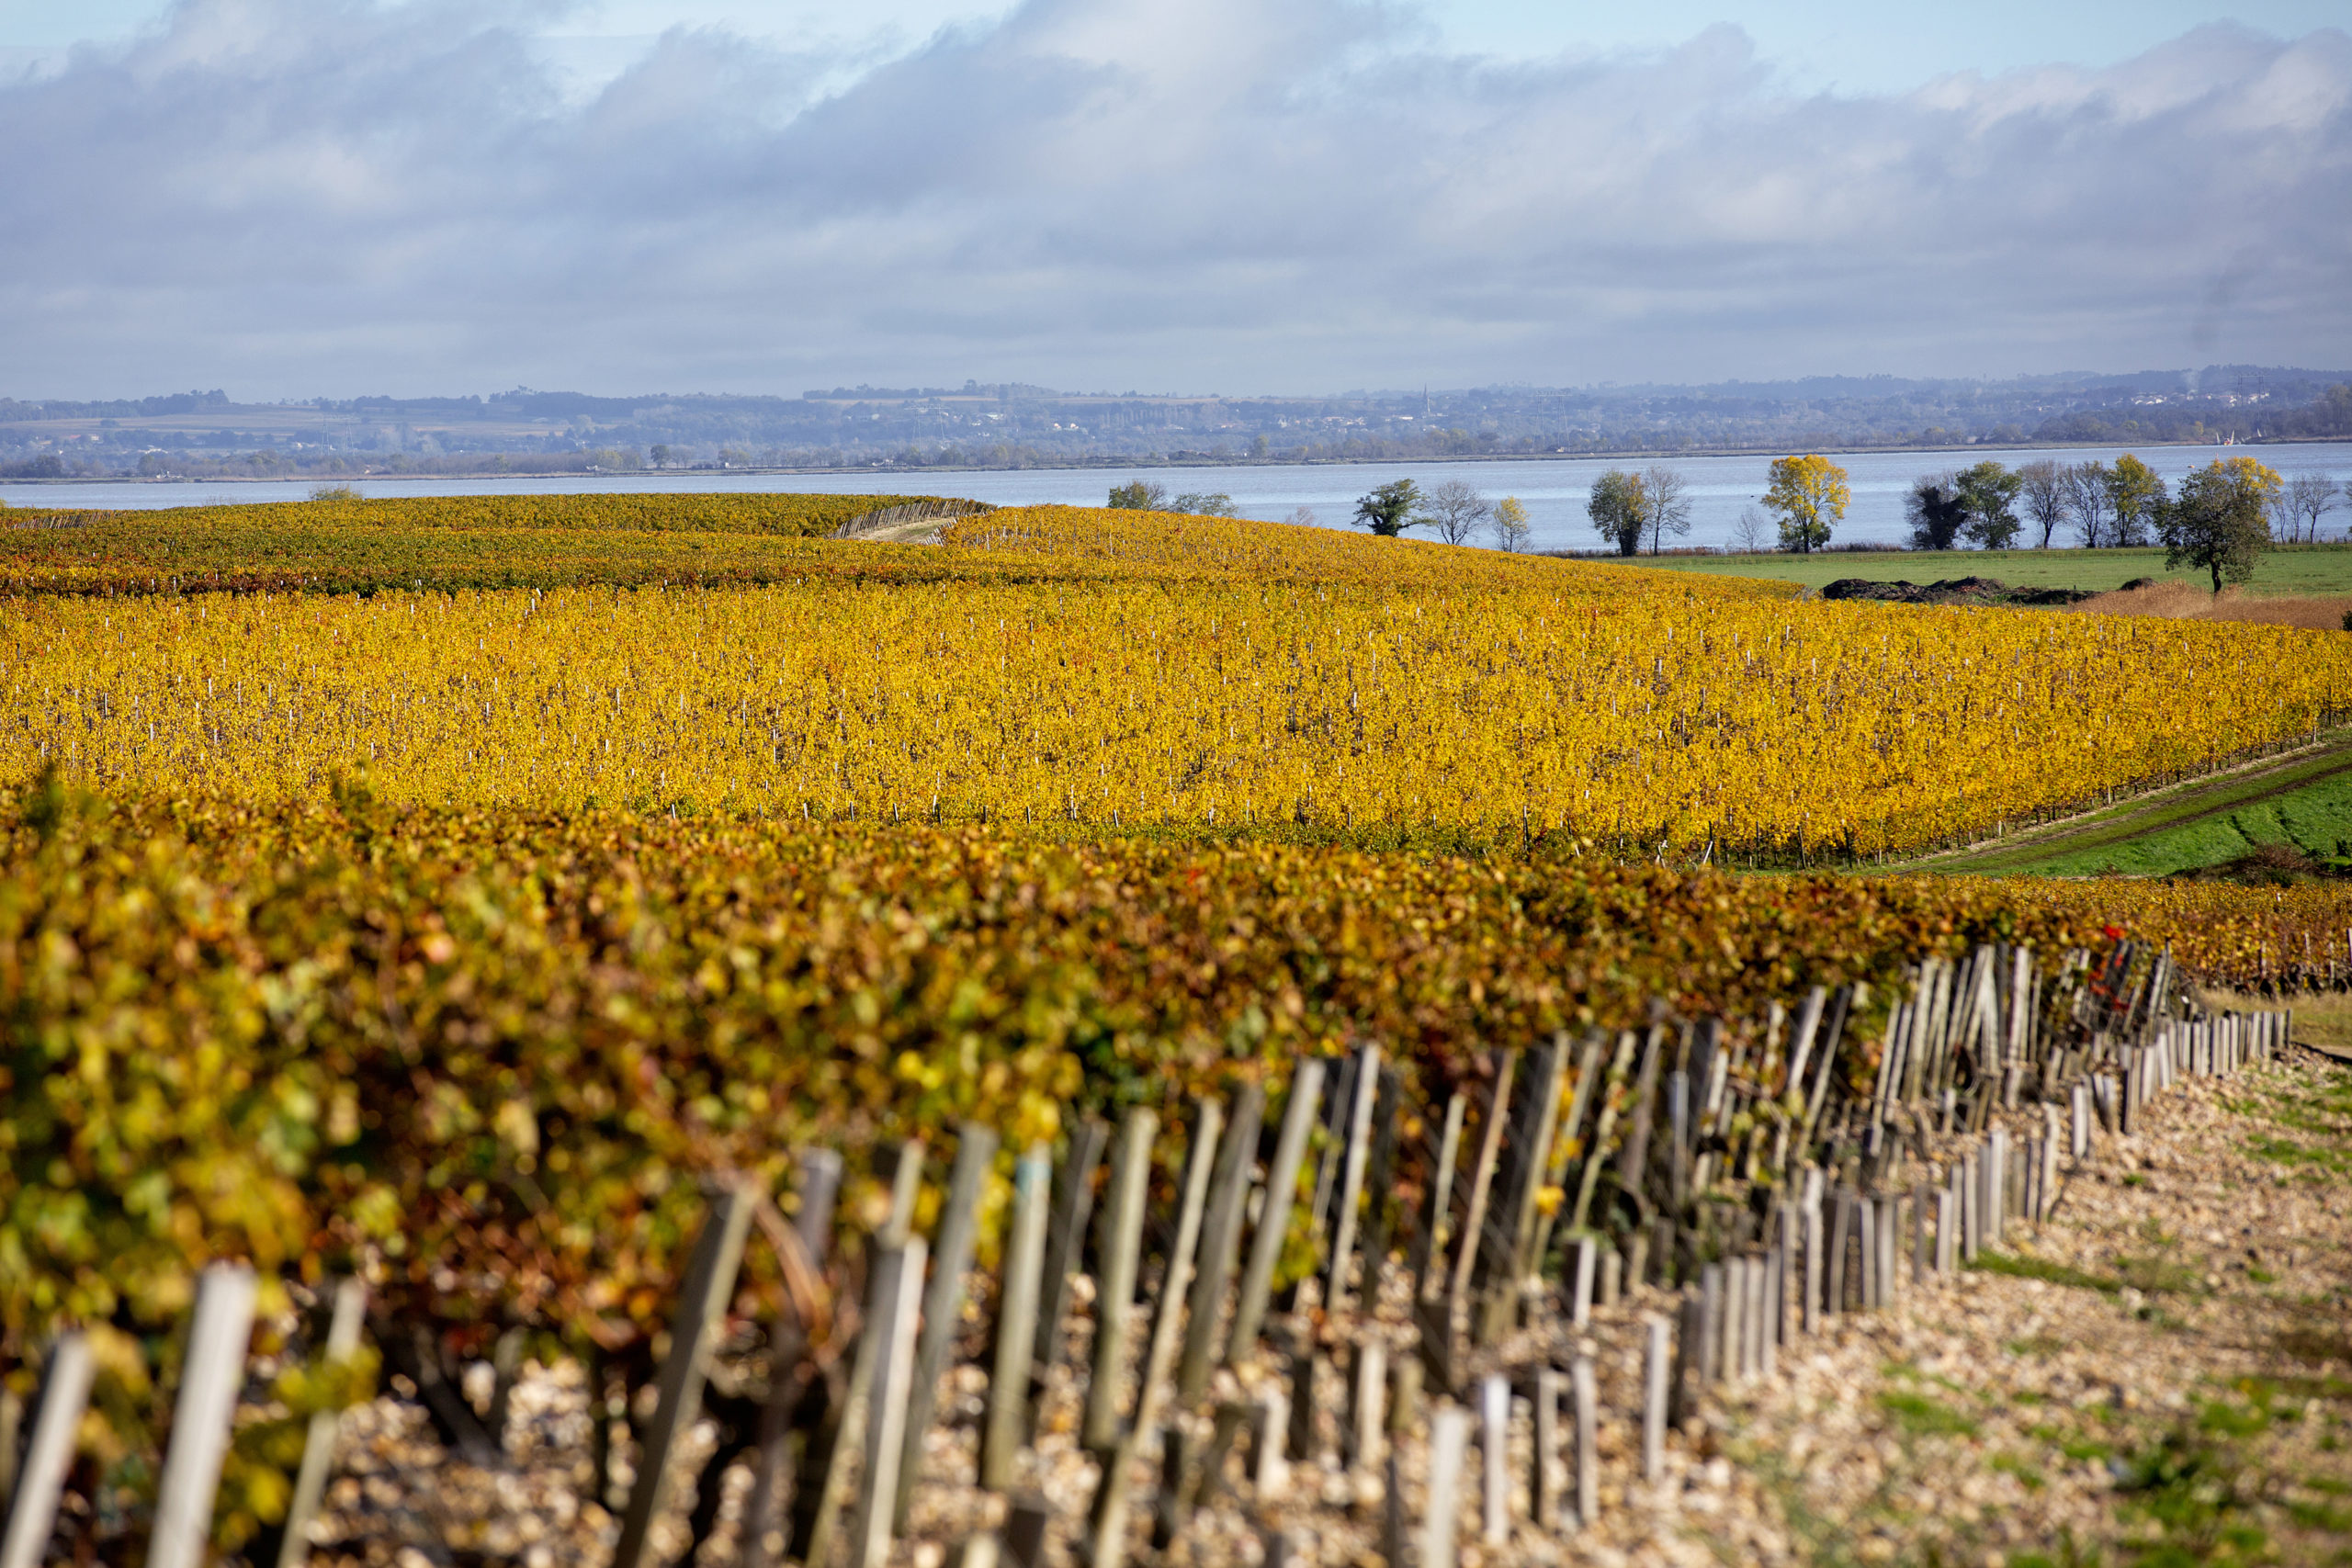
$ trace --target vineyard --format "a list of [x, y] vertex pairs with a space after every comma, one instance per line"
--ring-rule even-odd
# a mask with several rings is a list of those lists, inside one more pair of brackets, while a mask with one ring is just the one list
[[664, 494], [358, 499], [180, 508], [132, 513], [11, 509], [0, 514], [0, 594], [91, 594], [288, 592], [368, 594], [392, 589], [450, 591], [524, 587], [765, 583], [833, 572], [890, 574], [892, 563], [872, 552], [823, 551], [806, 547], [876, 514], [937, 505], [931, 497]]
[[[2212, 973], [2323, 981], [2342, 973], [2340, 898], [2202, 886], [2119, 897], [2001, 884], [1689, 876], [1654, 869], [1477, 864], [1285, 848], [1054, 847], [919, 829], [818, 829], [397, 812], [359, 800], [277, 810], [108, 806], [51, 791], [19, 803], [0, 902], [17, 1023], [0, 1312], [19, 1346], [70, 1324], [109, 1325], [119, 1376], [186, 1305], [206, 1259], [243, 1257], [293, 1282], [355, 1271], [370, 1280], [380, 1325], [431, 1321], [474, 1355], [517, 1327], [539, 1354], [645, 1364], [717, 1174], [777, 1191], [808, 1147], [870, 1148], [951, 1125], [985, 1126], [1015, 1149], [1071, 1137], [1080, 1118], [1230, 1093], [1356, 1039], [1387, 1041], [1412, 1092], [1435, 1101], [1487, 1076], [1480, 1043], [1635, 1025], [1658, 1007], [1755, 1021], [1804, 984], [1860, 984], [1897, 998], [1907, 955], [1964, 953], [1984, 940], [2099, 946], [2115, 919]], [[1865, 1089], [1888, 1014], [1856, 1007], [1838, 1070]], [[756, 1253], [746, 1261], [739, 1309], [757, 1320], [783, 1309], [785, 1280]], [[258, 1460], [224, 1521], [268, 1517], [270, 1471]], [[842, 1223], [866, 1224], [886, 1192], [853, 1182]], [[112, 1439], [128, 1458], [151, 1440], [137, 1422]], [[945, 1196], [928, 1182], [914, 1199], [919, 1218]]]
[[[1687, 1274], [1759, 1238], [1734, 1211], [1782, 1217], [1809, 1160], [1884, 1159], [1896, 1100], [1924, 1141], [1933, 1100], [1882, 1087], [1895, 1049], [1940, 1052], [1942, 1134], [1983, 1130], [2031, 1051], [2047, 1098], [2130, 1067], [2143, 1038], [2215, 1065], [2190, 979], [2273, 995], [2352, 981], [2352, 899], [2329, 886], [1866, 875], [1869, 864], [2302, 740], [2352, 711], [2352, 638], [2256, 626], [1797, 602], [1782, 585], [1686, 579], [1227, 519], [1040, 507], [964, 516], [928, 547], [830, 536], [896, 498], [594, 498], [6, 515], [0, 550], [0, 990], [9, 1018], [0, 1194], [0, 1428], [23, 1417], [49, 1348], [78, 1334], [96, 1370], [61, 1539], [116, 1561], [151, 1529], [190, 1310], [209, 1264], [243, 1259], [258, 1275], [256, 1361], [210, 1531], [239, 1551], [287, 1517], [309, 1419], [366, 1396], [374, 1354], [321, 1360], [312, 1322], [337, 1279], [366, 1281], [366, 1338], [451, 1444], [481, 1438], [455, 1389], [469, 1362], [537, 1363], [650, 1392], [696, 1288], [729, 1325], [802, 1323], [830, 1434], [852, 1399], [808, 1302], [872, 1290], [887, 1237], [962, 1235], [978, 1269], [1010, 1269], [1037, 1174], [1136, 1111], [1268, 1105], [1302, 1062], [1383, 1061], [1424, 1198], [1442, 1107], [1500, 1102], [1499, 1062], [1547, 1063], [1529, 1106], [1610, 1108], [1587, 1136], [1521, 1110], [1521, 1206], [1564, 1201], [1531, 1171], [1622, 1156], [1648, 1079], [1564, 1040], [1721, 1039], [1732, 1097], [1707, 1132]], [[724, 1289], [697, 1263], [733, 1190], [797, 1216], [814, 1153], [846, 1156], [846, 1185], [806, 1246], [750, 1247]], [[1276, 1292], [1308, 1281], [1349, 1244], [1306, 1220], [1264, 1244]], [[1804, 1120], [1794, 1011], [1809, 994], [1832, 1120]], [[1960, 973], [2009, 1008], [1999, 1051], [1952, 1021]], [[1138, 1182], [1170, 1206], [1210, 1157], [1167, 1146]], [[1541, 1271], [1602, 1235], [1572, 1201]], [[956, 1181], [921, 1156], [950, 1133], [981, 1162]], [[1228, 1138], [1242, 1186], [1275, 1134]], [[867, 1156], [910, 1146], [911, 1176]]]
[[26, 781], [47, 768], [100, 789], [274, 802], [318, 796], [347, 778], [398, 804], [568, 810], [592, 805], [797, 820], [961, 823], [1065, 836], [1238, 833], [1449, 849], [1563, 838], [1680, 862], [1887, 857], [1965, 839], [2312, 734], [2352, 706], [2352, 642], [2278, 628], [1789, 603], [1778, 590], [1634, 577], [1615, 570], [1261, 524], [1048, 509], [958, 522], [944, 548], [795, 542], [838, 569], [757, 587], [379, 592], [367, 596], [180, 593], [19, 598], [0, 631], [0, 775]]
[[639, 1265], [661, 1277], [665, 1205], [696, 1205], [695, 1169], [780, 1173], [789, 1152], [816, 1142], [859, 1146], [973, 1119], [1022, 1144], [1056, 1137], [1075, 1111], [1187, 1096], [1362, 1037], [1389, 1040], [1431, 1089], [1473, 1072], [1474, 1043], [1638, 1022], [1655, 1001], [1679, 1013], [1753, 1014], [1801, 985], [1884, 981], [1914, 956], [1993, 939], [2094, 946], [2117, 921], [2197, 972], [2249, 984], [2329, 984], [2348, 973], [2340, 897], [2214, 886], [1690, 877], [1648, 868], [1480, 865], [1284, 848], [1050, 847], [925, 830], [813, 829], [392, 812], [361, 802], [284, 810], [114, 807], [47, 795], [16, 813], [0, 915], [17, 1022], [11, 1155], [9, 1255], [39, 1262], [0, 1305], [12, 1332], [181, 1302], [192, 1263], [222, 1251], [331, 1269], [366, 1241], [390, 1244], [434, 1307], [453, 1307], [441, 1270], [489, 1292], [479, 1311], [545, 1320], [581, 1338], [652, 1309], [627, 1282]]

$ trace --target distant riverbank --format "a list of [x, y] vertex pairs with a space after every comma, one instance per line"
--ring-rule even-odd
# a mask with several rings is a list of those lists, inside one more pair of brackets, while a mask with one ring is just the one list
[[[1324, 526], [1346, 526], [1359, 495], [1398, 476], [1452, 468], [1489, 497], [1515, 495], [1526, 505], [1537, 549], [1593, 549], [1599, 542], [1583, 512], [1593, 479], [1611, 468], [1663, 463], [1683, 472], [1693, 505], [1693, 528], [1679, 544], [1728, 548], [1736, 543], [1740, 514], [1763, 494], [1771, 451], [1697, 456], [1649, 453], [1313, 463], [1259, 461], [1173, 464], [1107, 463], [1081, 468], [935, 470], [891, 468], [820, 470], [669, 469], [580, 475], [335, 476], [239, 480], [82, 480], [0, 482], [0, 501], [42, 508], [137, 509], [300, 499], [318, 483], [349, 484], [366, 496], [579, 493], [599, 491], [910, 494], [962, 497], [999, 504], [1102, 504], [1110, 486], [1131, 479], [1159, 479], [1172, 491], [1223, 492], [1248, 516], [1278, 521], [1306, 512]], [[1997, 452], [2004, 462], [2110, 460], [2126, 448], [2109, 446], [1997, 447], [1981, 444], [1957, 448], [1866, 449], [1826, 453], [1848, 470], [1854, 500], [1835, 542], [1897, 544], [1908, 535], [1902, 506], [1913, 478]], [[2352, 443], [2306, 442], [2221, 447], [2204, 444], [2132, 446], [2168, 482], [2223, 455], [2252, 454], [2286, 474], [2319, 473], [2352, 479]], [[2333, 515], [2330, 535], [2340, 534], [2351, 513]]]
[[[1594, 462], [1643, 465], [1712, 457], [1780, 457], [1793, 449], [1786, 445], [1660, 447], [1635, 447], [1555, 452], [1467, 453], [1407, 457], [1313, 457], [1209, 454], [1081, 457], [1055, 461], [994, 465], [905, 465], [888, 461], [852, 465], [696, 465], [692, 467], [527, 470], [491, 468], [425, 472], [299, 473], [263, 475], [59, 477], [0, 479], [0, 489], [101, 484], [311, 486], [341, 482], [521, 481], [570, 479], [613, 481], [646, 479], [818, 477], [891, 474], [922, 476], [1205, 468], [1394, 468]], [[1845, 456], [1949, 455], [1996, 453], [2092, 453], [2116, 450], [2111, 444], [1987, 441], [1962, 444], [1853, 446], [1839, 449]], [[2352, 446], [2352, 435], [2289, 441], [2262, 439], [2235, 442], [2148, 441], [2132, 446], [2132, 450]]]

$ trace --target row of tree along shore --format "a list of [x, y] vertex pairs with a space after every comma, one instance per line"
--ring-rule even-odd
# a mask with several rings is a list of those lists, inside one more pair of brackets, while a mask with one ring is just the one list
[[[1404, 479], [1375, 487], [1358, 501], [1353, 523], [1381, 536], [1398, 536], [1410, 528], [1429, 528], [1449, 545], [1469, 545], [1486, 537], [1505, 551], [1524, 551], [1532, 541], [1532, 529], [1524, 504], [1515, 496], [1491, 501], [1464, 479], [1448, 479], [1424, 490], [1415, 479]], [[1110, 488], [1107, 505], [1114, 508], [1228, 516], [1239, 516], [1239, 507], [1227, 492], [1191, 492], [1170, 495], [1163, 484], [1136, 480]], [[1296, 525], [1319, 525], [1314, 509], [1301, 504], [1281, 521]]]
[[[2168, 569], [2187, 565], [2209, 573], [2216, 594], [2225, 583], [2251, 581], [2260, 554], [2276, 544], [2318, 542], [2326, 515], [2352, 495], [2327, 475], [2302, 475], [2290, 481], [2254, 457], [2220, 458], [2181, 478], [2177, 491], [2135, 455], [2125, 453], [2111, 464], [2093, 459], [2066, 465], [2044, 458], [2010, 468], [1994, 459], [1917, 479], [1905, 502], [1911, 549], [1942, 551], [1964, 547], [2052, 548], [2064, 527], [2086, 548], [2165, 547]], [[1804, 554], [1828, 546], [1851, 498], [1844, 469], [1817, 455], [1775, 459], [1763, 505], [1777, 523], [1778, 548]], [[1649, 478], [1613, 471], [1596, 482], [1589, 509], [1596, 526], [1626, 555], [1636, 553], [1643, 536], [1623, 532], [1627, 508], [1609, 488], [1612, 481], [1640, 491]], [[1662, 532], [1688, 532], [1687, 506], [1681, 514], [1649, 528], [1653, 550]], [[1750, 522], [1746, 546], [1763, 547], [1762, 530]]]
[[[2218, 459], [2183, 478], [2177, 491], [2136, 456], [2128, 453], [2110, 462], [2037, 460], [2011, 468], [1994, 459], [1916, 479], [1906, 502], [1910, 549], [1939, 552], [1967, 547], [2052, 548], [2065, 529], [2083, 548], [2165, 547], [2168, 569], [2187, 565], [2209, 573], [2217, 594], [2225, 583], [2250, 581], [2260, 554], [2278, 543], [2317, 543], [2329, 513], [2352, 502], [2352, 483], [2316, 474], [2284, 480], [2276, 469], [2249, 456]], [[1467, 481], [1454, 478], [1424, 490], [1409, 478], [1377, 486], [1358, 501], [1353, 524], [1385, 537], [1425, 527], [1451, 545], [1469, 545], [1485, 538], [1505, 551], [1525, 550], [1532, 536], [1525, 508], [1515, 496], [1490, 502]], [[1819, 455], [1775, 458], [1760, 505], [1747, 507], [1739, 525], [1739, 551], [1811, 553], [1829, 547], [1852, 498], [1845, 468]], [[1593, 481], [1586, 512], [1596, 532], [1623, 558], [1658, 553], [1692, 526], [1687, 480], [1671, 464], [1609, 470]], [[1163, 485], [1137, 480], [1111, 488], [1110, 507], [1238, 516], [1237, 503], [1225, 492], [1169, 493]], [[1314, 512], [1300, 506], [1284, 521], [1313, 525]]]

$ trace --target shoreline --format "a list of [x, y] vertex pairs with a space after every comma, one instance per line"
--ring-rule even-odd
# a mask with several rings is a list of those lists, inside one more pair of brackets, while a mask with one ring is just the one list
[[[514, 471], [492, 468], [430, 473], [380, 471], [280, 475], [171, 477], [128, 475], [74, 475], [0, 479], [0, 486], [275, 484], [396, 481], [571, 480], [860, 475], [920, 477], [971, 473], [1046, 473], [1140, 469], [1330, 468], [1492, 464], [1509, 462], [1674, 461], [1679, 459], [1785, 456], [1792, 447], [1744, 446], [1436, 455], [1425, 457], [1259, 457], [1248, 456], [1108, 457], [1056, 463], [908, 467], [892, 462], [855, 465], [755, 467], [719, 468]], [[1906, 445], [1815, 446], [1812, 450], [1829, 457], [1916, 454], [1924, 457], [1989, 452], [2099, 450], [2122, 445], [2133, 449], [2206, 449], [2227, 451], [2293, 446], [2352, 446], [2352, 436], [2313, 436], [2228, 443], [2176, 441], [2025, 442], [1929, 446]]]

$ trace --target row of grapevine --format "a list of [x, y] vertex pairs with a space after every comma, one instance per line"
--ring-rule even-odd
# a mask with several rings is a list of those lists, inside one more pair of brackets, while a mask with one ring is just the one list
[[[977, 1470], [953, 1483], [1008, 1492], [1023, 1483], [1044, 1371], [1067, 1354], [1071, 1274], [1091, 1274], [1094, 1325], [1083, 1428], [1102, 1466], [1091, 1516], [1054, 1526], [1109, 1565], [1144, 1540], [1162, 1547], [1235, 1483], [1227, 1470], [1247, 1438], [1240, 1496], [1279, 1539], [1283, 1466], [1329, 1441], [1321, 1385], [1344, 1368], [1351, 1388], [1339, 1441], [1388, 1504], [1382, 1555], [1406, 1562], [1399, 1447], [1427, 1445], [1419, 1562], [1453, 1562], [1464, 1445], [1474, 1421], [1484, 1429], [1484, 1534], [1510, 1540], [1509, 1411], [1515, 1390], [1537, 1405], [1528, 1526], [1553, 1534], [1598, 1518], [1594, 1427], [1605, 1404], [1587, 1337], [1641, 1327], [1643, 1372], [1634, 1395], [1616, 1379], [1611, 1418], [1641, 1425], [1643, 1475], [1661, 1479], [1668, 1435], [1718, 1381], [1753, 1382], [1825, 1314], [1871, 1310], [2001, 1241], [2006, 1224], [2043, 1218], [2064, 1168], [2087, 1154], [2094, 1123], [2127, 1134], [2154, 1094], [2180, 1075], [2226, 1073], [2276, 1055], [2288, 1033], [2282, 1017], [2201, 1018], [2166, 954], [2128, 942], [2040, 967], [2030, 949], [1989, 945], [1902, 970], [1890, 1009], [1858, 983], [1741, 1021], [1651, 1021], [1476, 1053], [1454, 1089], [1427, 1095], [1419, 1063], [1373, 1046], [1125, 1112], [1118, 1134], [1092, 1119], [1011, 1147], [986, 1123], [961, 1124], [951, 1174], [932, 1168], [922, 1139], [884, 1143], [862, 1188], [868, 1160], [802, 1154], [790, 1175], [727, 1174], [664, 1311], [672, 1329], [615, 1563], [641, 1568], [710, 1364], [735, 1317], [771, 1321], [766, 1382], [780, 1419], [729, 1408], [696, 1490], [715, 1498], [728, 1465], [756, 1451], [746, 1551], [762, 1562], [774, 1537], [794, 1561], [879, 1564], [905, 1518], [964, 1302], [986, 1303], [995, 1322]], [[30, 1337], [66, 1400], [86, 1397], [88, 1327]], [[173, 1440], [227, 1427], [217, 1376], [205, 1401], [187, 1391], [220, 1357], [198, 1332], [177, 1408], [212, 1411]], [[1142, 1283], [1146, 1235], [1162, 1236], [1151, 1324], [1140, 1345], [1122, 1324]], [[738, 1292], [745, 1261], [763, 1258], [792, 1284], [776, 1295]], [[787, 1354], [832, 1364], [831, 1381], [788, 1378]], [[1013, 1557], [1031, 1563], [1046, 1520], [1033, 1508]], [[1632, 1316], [1679, 1292], [1678, 1321]], [[453, 1436], [497, 1448], [459, 1409]], [[62, 1352], [85, 1358], [74, 1380], [56, 1375]], [[391, 1349], [409, 1316], [378, 1319]], [[53, 1490], [62, 1471], [50, 1463], [28, 1479]], [[348, 1322], [328, 1360], [352, 1360]], [[73, 1423], [47, 1410], [35, 1432]], [[697, 1543], [717, 1512], [695, 1510]]]
[[[2332, 890], [1683, 875], [1644, 866], [1459, 861], [1253, 845], [1047, 844], [874, 824], [784, 832], [740, 822], [391, 810], [356, 798], [278, 808], [78, 797], [54, 785], [16, 802], [0, 882], [0, 1002], [11, 1022], [0, 1141], [0, 1352], [20, 1359], [63, 1322], [103, 1331], [111, 1411], [136, 1410], [160, 1337], [211, 1258], [251, 1258], [269, 1280], [366, 1269], [381, 1311], [474, 1354], [517, 1329], [547, 1354], [646, 1356], [692, 1238], [703, 1174], [728, 1169], [783, 1189], [795, 1149], [867, 1146], [968, 1121], [1019, 1148], [1065, 1135], [1075, 1114], [1227, 1092], [1363, 1038], [1386, 1041], [1419, 1094], [1440, 1098], [1485, 1072], [1473, 1043], [1642, 1022], [1654, 997], [1687, 1017], [1758, 1018], [1791, 990], [1870, 982], [1882, 997], [1907, 955], [2000, 940], [2105, 951], [2120, 934], [2169, 945], [2194, 972], [2251, 985], [2328, 982], [2352, 959], [2352, 906]], [[763, 1263], [745, 1271], [746, 1310], [775, 1311], [783, 1282]], [[869, 1215], [882, 1190], [854, 1181], [843, 1213]], [[119, 1458], [132, 1464], [147, 1440], [127, 1415]]]

